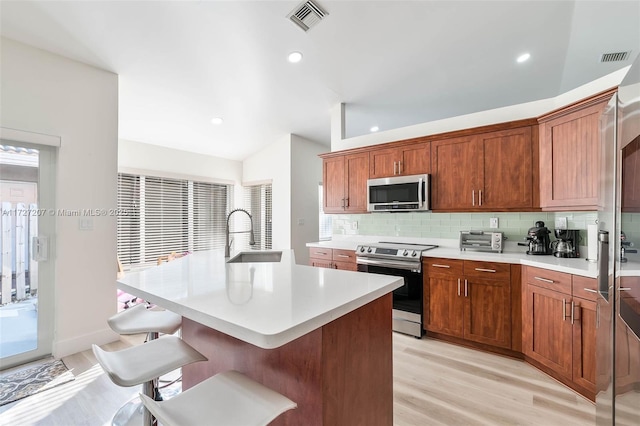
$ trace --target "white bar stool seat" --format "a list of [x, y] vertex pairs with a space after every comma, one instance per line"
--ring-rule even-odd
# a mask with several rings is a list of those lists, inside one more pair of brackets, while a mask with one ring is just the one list
[[207, 360], [204, 356], [176, 336], [168, 335], [146, 343], [117, 351], [109, 352], [105, 351], [96, 345], [92, 345], [94, 355], [112, 381], [120, 386], [129, 387], [142, 384], [190, 363]]
[[135, 306], [118, 313], [107, 320], [108, 324], [112, 330], [121, 335], [129, 335], [143, 333], [155, 333], [157, 338], [157, 333], [168, 334], [173, 334], [181, 327], [182, 317], [176, 313], [166, 310], [159, 310], [149, 309], [143, 304], [139, 304]]
[[236, 426], [261, 426], [266, 425], [284, 412], [297, 407], [295, 402], [236, 371], [231, 370], [216, 375], [198, 384], [167, 401], [157, 402], [145, 395], [140, 395], [143, 403], [156, 419], [164, 426], [200, 426], [205, 425]]

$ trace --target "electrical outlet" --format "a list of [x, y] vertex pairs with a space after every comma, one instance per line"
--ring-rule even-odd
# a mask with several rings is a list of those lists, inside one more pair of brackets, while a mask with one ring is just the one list
[[351, 224], [351, 229], [353, 230], [357, 230], [358, 228], [358, 222], [356, 221], [352, 221]]
[[490, 218], [489, 222], [490, 226], [490, 228], [498, 228], [499, 226], [499, 219], [495, 217], [491, 218]]
[[567, 217], [559, 217], [555, 219], [555, 228], [558, 229], [566, 229], [568, 228], [568, 224]]
[[297, 222], [299, 226], [303, 226], [304, 224], [304, 218], [299, 218], [297, 221]]

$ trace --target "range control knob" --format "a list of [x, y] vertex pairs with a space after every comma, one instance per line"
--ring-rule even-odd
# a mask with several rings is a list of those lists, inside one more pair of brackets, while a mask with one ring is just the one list
[[407, 256], [408, 255], [408, 251], [406, 250], [403, 251], [403, 256]]
[[365, 251], [365, 247], [363, 246], [360, 247], [360, 252], [364, 252]]
[[370, 247], [368, 247], [367, 250], [368, 253], [371, 253], [372, 252], [372, 248]]
[[412, 257], [416, 257], [417, 256], [417, 252], [415, 251], [413, 251], [411, 255]]

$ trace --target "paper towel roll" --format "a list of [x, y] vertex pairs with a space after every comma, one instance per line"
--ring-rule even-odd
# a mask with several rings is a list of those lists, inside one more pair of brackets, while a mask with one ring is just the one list
[[597, 262], [597, 257], [598, 249], [597, 251], [598, 237], [598, 224], [587, 224], [587, 260], [591, 262]]

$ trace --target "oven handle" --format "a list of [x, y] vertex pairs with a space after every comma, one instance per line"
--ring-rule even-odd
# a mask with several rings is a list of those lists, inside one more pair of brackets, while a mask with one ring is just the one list
[[394, 262], [386, 260], [380, 260], [358, 257], [357, 256], [356, 261], [357, 265], [358, 264], [379, 266], [411, 271], [416, 272], [421, 272], [421, 262]]

